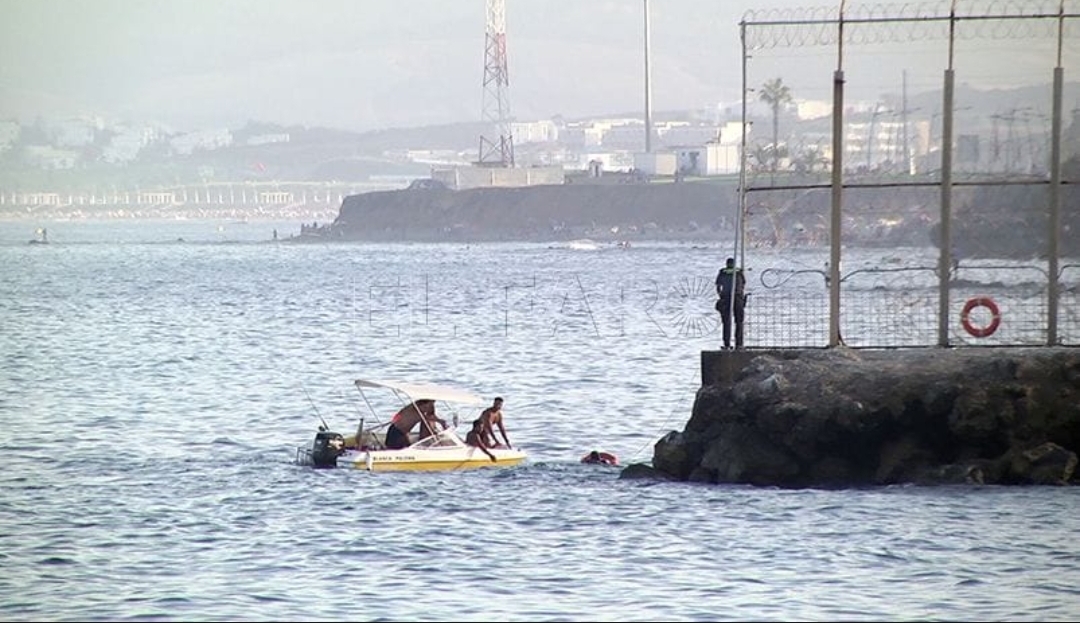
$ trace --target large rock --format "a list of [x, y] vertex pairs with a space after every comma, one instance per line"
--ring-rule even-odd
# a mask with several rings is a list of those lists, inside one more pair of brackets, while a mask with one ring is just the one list
[[1080, 348], [861, 350], [838, 349], [753, 356], [731, 382], [702, 385], [684, 431], [667, 433], [654, 447], [653, 466], [657, 472], [678, 480], [788, 487], [840, 487], [912, 483], [1061, 484], [1073, 482], [1080, 440]]

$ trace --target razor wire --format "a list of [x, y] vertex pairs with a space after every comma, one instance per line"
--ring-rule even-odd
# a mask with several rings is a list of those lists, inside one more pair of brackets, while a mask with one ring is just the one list
[[[1057, 38], [1061, 34], [1066, 40], [1080, 35], [1080, 0], [938, 0], [934, 2], [848, 4], [843, 1], [834, 6], [756, 9], [745, 12], [741, 24], [746, 50], [836, 45], [842, 42], [859, 45], [905, 43], [953, 38], [963, 40], [983, 39], [996, 40], [1041, 38]], [[964, 28], [951, 28], [955, 24], [962, 24]]]

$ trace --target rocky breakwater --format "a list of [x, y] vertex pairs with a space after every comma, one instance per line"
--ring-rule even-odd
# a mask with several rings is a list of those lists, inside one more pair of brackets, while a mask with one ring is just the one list
[[729, 185], [702, 181], [698, 182], [643, 184], [576, 184], [535, 186], [519, 188], [480, 188], [458, 191], [443, 189], [413, 189], [366, 193], [346, 197], [336, 220], [324, 234], [328, 238], [362, 241], [549, 241], [588, 238], [598, 240], [716, 239], [720, 235], [730, 237], [737, 207], [737, 197]]
[[698, 390], [691, 417], [682, 432], [672, 431], [655, 444], [652, 466], [630, 466], [622, 476], [652, 475], [694, 482], [736, 483], [787, 488], [832, 488], [906, 483], [929, 484], [968, 483], [1022, 485], [1055, 485], [1076, 483], [1077, 452], [1080, 447], [1080, 348], [974, 349], [926, 349], [903, 351], [857, 351], [842, 348], [817, 351], [774, 351], [767, 353], [702, 353], [714, 357], [744, 357], [743, 369], [733, 373], [729, 383], [707, 383]]
[[[728, 178], [644, 182], [632, 177], [606, 175], [600, 178], [569, 178], [566, 184], [512, 188], [496, 187], [455, 190], [427, 186], [346, 196], [335, 222], [305, 231], [304, 241], [340, 240], [344, 241], [405, 242], [566, 241], [586, 238], [598, 241], [731, 241], [739, 207], [738, 181]], [[926, 245], [931, 207], [939, 201], [939, 191], [931, 186], [889, 189], [852, 188], [845, 191], [844, 244], [885, 247]], [[748, 197], [746, 231], [749, 246], [788, 247], [817, 247], [828, 242], [827, 220], [831, 201], [827, 187], [814, 192], [786, 190], [755, 193]], [[800, 178], [787, 181], [805, 183], [821, 180]]]

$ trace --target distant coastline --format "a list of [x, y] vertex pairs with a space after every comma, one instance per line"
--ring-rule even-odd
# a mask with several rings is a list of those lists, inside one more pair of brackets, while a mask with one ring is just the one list
[[210, 206], [190, 205], [174, 206], [170, 205], [120, 206], [107, 207], [103, 206], [55, 205], [36, 206], [32, 209], [22, 207], [0, 206], [0, 222], [30, 222], [37, 223], [65, 221], [111, 221], [156, 220], [192, 221], [201, 220], [252, 221], [285, 221], [326, 223], [333, 221], [338, 215], [340, 207], [321, 204], [273, 207], [252, 206], [239, 204], [227, 204]]
[[[384, 242], [389, 241], [564, 241], [587, 239], [604, 242], [732, 240], [736, 230], [739, 202], [737, 180], [704, 178], [696, 180], [610, 184], [574, 184], [504, 188], [478, 188], [466, 190], [414, 189], [368, 193], [346, 197], [338, 217], [323, 227], [306, 230], [305, 240], [358, 241]], [[850, 222], [845, 231], [846, 241], [869, 246], [922, 246], [927, 244], [928, 216], [925, 206], [937, 198], [933, 189], [922, 188], [884, 194], [877, 191], [853, 190], [848, 193]], [[747, 243], [770, 247], [819, 246], [829, 240], [822, 216], [828, 214], [829, 190], [817, 193], [778, 191], [776, 195], [758, 194], [748, 206]], [[880, 225], [883, 208], [893, 216], [886, 226]]]
[[[29, 206], [0, 202], [0, 222], [28, 222], [39, 226], [47, 222], [129, 220], [261, 222], [295, 223], [295, 227], [279, 227], [279, 239], [295, 242], [471, 242], [500, 241], [554, 242], [587, 239], [603, 242], [630, 243], [641, 241], [730, 241], [736, 228], [738, 181], [704, 178], [696, 180], [610, 183], [580, 183], [512, 188], [478, 188], [458, 191], [435, 188], [395, 189], [335, 195], [327, 191], [280, 190], [274, 195], [252, 192], [251, 187], [222, 185], [209, 200], [171, 190], [166, 196], [114, 197], [114, 202], [59, 200], [58, 194], [43, 194], [41, 204]], [[1046, 252], [1045, 188], [985, 188], [954, 188], [954, 252], [962, 257], [1034, 257]], [[938, 226], [940, 190], [934, 186], [845, 189], [843, 243], [872, 247], [936, 246], [940, 235]], [[830, 189], [823, 188], [812, 191], [777, 190], [752, 193], [748, 198], [745, 227], [749, 246], [784, 248], [817, 247], [829, 244]], [[1080, 253], [1080, 240], [1070, 234], [1080, 228], [1076, 185], [1064, 186], [1059, 254], [1070, 257]], [[1075, 175], [1076, 160], [1066, 172]]]
[[30, 220], [35, 221], [62, 220], [128, 220], [132, 219], [181, 220], [262, 220], [310, 222], [326, 222], [335, 219], [344, 200], [348, 196], [368, 192], [401, 188], [404, 182], [344, 182], [240, 181], [229, 182], [193, 183], [149, 190], [136, 187], [95, 191], [63, 191], [9, 192], [0, 194], [0, 221]]

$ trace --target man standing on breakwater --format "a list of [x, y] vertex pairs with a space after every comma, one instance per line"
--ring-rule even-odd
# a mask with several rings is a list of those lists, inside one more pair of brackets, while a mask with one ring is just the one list
[[719, 298], [715, 306], [721, 315], [723, 330], [723, 341], [724, 349], [731, 349], [731, 322], [733, 312], [735, 321], [735, 349], [743, 349], [744, 325], [746, 296], [745, 291], [745, 277], [741, 268], [736, 268], [734, 258], [727, 258], [725, 267], [720, 270], [716, 278], [716, 289]]

